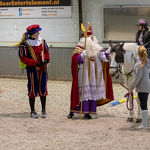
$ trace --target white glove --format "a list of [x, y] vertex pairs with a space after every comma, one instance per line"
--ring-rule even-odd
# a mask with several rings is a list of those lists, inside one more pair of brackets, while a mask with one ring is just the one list
[[107, 56], [108, 54], [106, 56], [106, 52], [100, 52], [99, 55], [100, 59], [104, 62], [108, 62]]
[[111, 52], [111, 47], [109, 47], [106, 51], [106, 53], [110, 54]]
[[81, 53], [81, 54], [82, 59], [85, 55], [86, 57], [86, 50], [82, 50], [84, 51]]

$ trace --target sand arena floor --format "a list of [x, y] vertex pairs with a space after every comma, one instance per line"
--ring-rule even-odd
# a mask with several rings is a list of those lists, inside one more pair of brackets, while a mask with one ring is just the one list
[[[49, 94], [47, 97], [47, 118], [45, 119], [40, 118], [36, 119], [29, 118], [30, 112], [27, 94], [27, 80], [23, 79], [14, 79], [0, 78], [0, 87], [3, 92], [0, 95], [0, 150], [128, 150], [150, 150], [150, 120], [148, 129], [144, 130], [135, 130], [136, 123], [131, 123], [125, 122], [128, 116], [128, 112], [125, 103], [115, 106], [110, 106], [110, 104], [105, 105], [97, 108], [97, 115], [91, 120], [80, 120], [78, 115], [75, 116], [75, 119], [68, 120], [66, 117], [69, 111], [70, 99], [71, 82], [59, 81], [48, 81], [48, 90]], [[113, 84], [115, 98], [116, 100], [124, 98], [123, 96], [128, 92], [124, 88], [117, 84]], [[39, 98], [36, 98], [36, 105], [35, 105], [37, 113], [41, 114], [41, 106]], [[135, 109], [137, 107], [135, 102]]]

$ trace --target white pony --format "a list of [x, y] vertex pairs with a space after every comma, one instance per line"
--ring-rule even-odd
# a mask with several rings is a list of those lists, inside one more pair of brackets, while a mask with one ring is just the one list
[[[111, 62], [109, 71], [111, 76], [115, 76], [118, 75], [119, 77], [119, 73], [121, 73], [123, 77], [125, 87], [128, 89], [128, 88], [132, 82], [134, 78], [134, 71], [133, 73], [134, 66], [138, 57], [137, 55], [138, 49], [139, 46], [135, 43], [125, 43], [113, 45], [112, 41], [111, 43], [110, 41], [110, 48], [108, 51], [108, 53], [110, 53]], [[128, 122], [133, 122], [134, 120], [134, 112], [131, 94], [129, 96], [129, 116], [127, 119]], [[137, 95], [137, 99], [136, 100], [138, 105], [138, 109], [137, 118], [135, 122], [137, 123], [141, 122], [141, 113], [140, 102]]]

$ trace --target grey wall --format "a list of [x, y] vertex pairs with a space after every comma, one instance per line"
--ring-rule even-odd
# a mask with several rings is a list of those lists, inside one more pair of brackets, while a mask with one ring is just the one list
[[50, 54], [51, 60], [49, 66], [48, 64], [48, 68], [49, 78], [54, 79], [71, 79], [71, 63], [72, 53], [74, 48], [50, 48]]
[[[1, 29], [0, 45], [5, 45], [12, 42], [16, 42], [20, 40], [22, 35], [25, 30], [27, 26], [33, 23], [39, 23], [43, 29], [41, 33], [42, 38], [46, 39], [49, 46], [54, 46], [50, 50], [51, 62], [48, 67], [49, 77], [52, 78], [61, 78], [66, 79], [71, 77], [70, 69], [72, 52], [79, 40], [79, 31], [80, 25], [79, 27], [78, 0], [71, 0], [72, 4], [72, 17], [64, 19], [1, 19], [0, 29]], [[82, 0], [83, 2], [82, 6], [83, 12], [83, 21], [90, 21], [93, 26], [94, 34], [97, 38], [101, 45], [108, 48], [108, 44], [101, 43], [104, 39], [103, 20], [103, 8], [107, 6], [119, 5], [138, 6], [145, 6], [150, 7], [150, 1], [146, 0], [89, 0]], [[18, 58], [17, 49], [12, 47], [0, 47], [0, 75], [22, 75], [18, 65]]]
[[[50, 46], [49, 50], [50, 56], [50, 62], [48, 65], [48, 75], [49, 79], [58, 80], [70, 80], [72, 79], [71, 72], [71, 63], [72, 53], [74, 49], [75, 48], [51, 48]], [[14, 47], [0, 47], [0, 77], [18, 77], [26, 77], [26, 73], [24, 69], [24, 71], [19, 68], [18, 48]], [[119, 79], [112, 78], [113, 82], [118, 82], [123, 81], [122, 76], [120, 75]]]
[[[50, 46], [49, 51], [51, 60], [48, 66], [48, 70], [49, 78], [52, 79], [61, 79], [66, 80], [71, 79], [71, 60], [73, 48], [51, 48]], [[25, 76], [26, 73], [22, 71], [19, 67], [18, 48], [14, 47], [0, 47], [0, 76]]]
[[18, 50], [16, 48], [12, 47], [0, 47], [0, 75], [19, 75], [21, 74], [21, 70], [19, 69], [18, 62]]
[[120, 5], [121, 6], [143, 6], [150, 7], [150, 1], [146, 0], [115, 0], [83, 0], [83, 21], [88, 21], [92, 23], [93, 24], [93, 28], [94, 34], [97, 38], [101, 44], [104, 39], [104, 34], [103, 19], [103, 9], [104, 7]]

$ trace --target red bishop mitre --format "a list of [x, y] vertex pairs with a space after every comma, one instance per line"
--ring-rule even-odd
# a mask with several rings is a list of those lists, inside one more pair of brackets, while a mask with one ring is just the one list
[[[88, 27], [87, 36], [92, 36], [93, 34], [93, 30], [91, 25]], [[82, 33], [82, 36], [84, 36], [84, 33]]]

